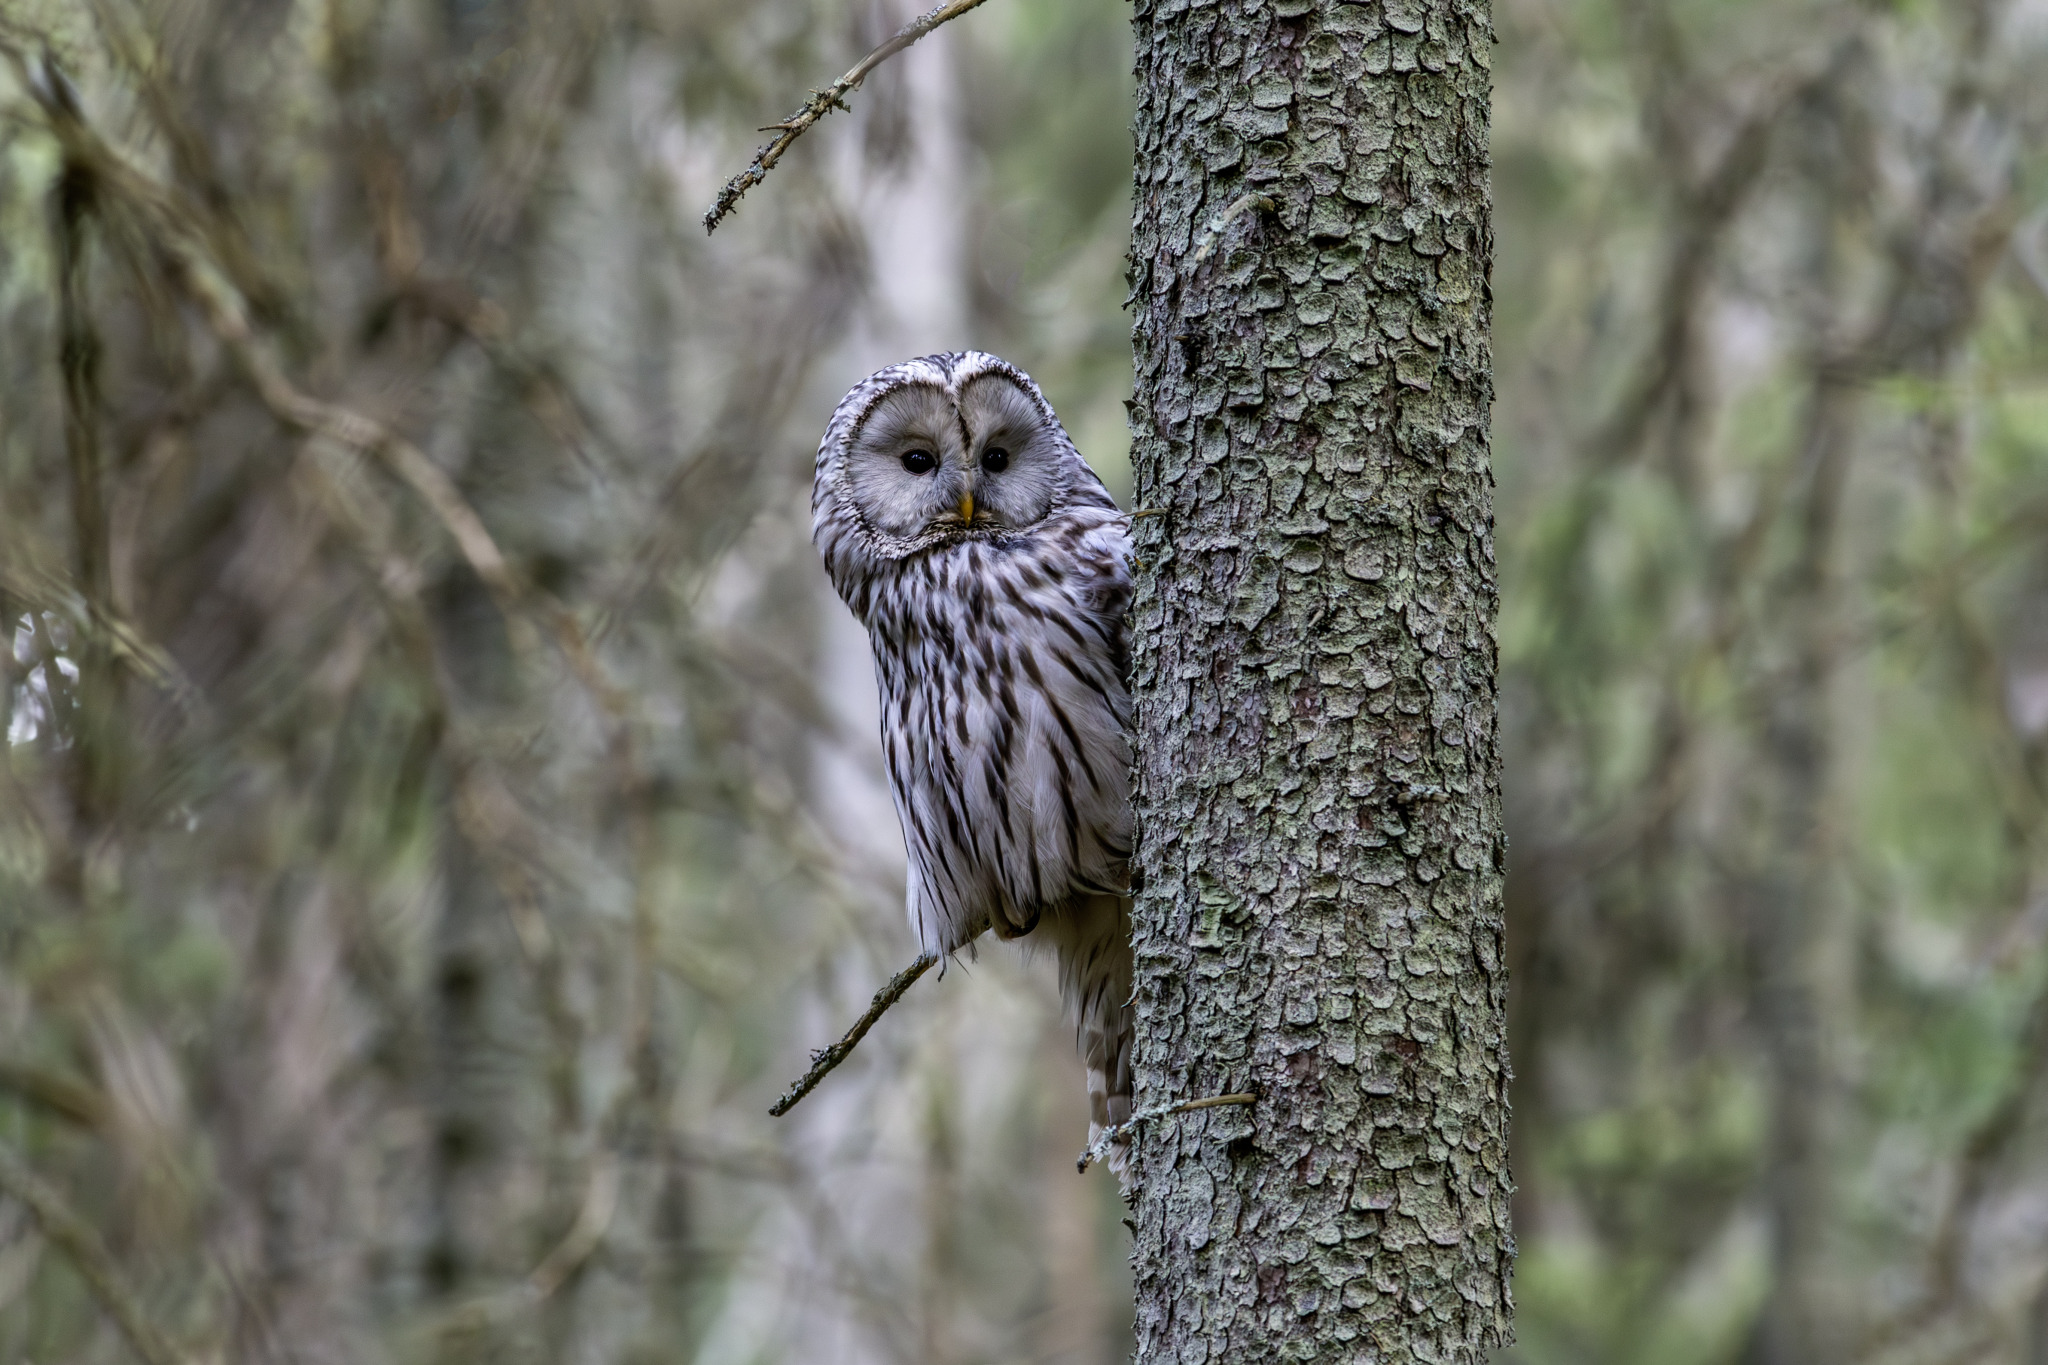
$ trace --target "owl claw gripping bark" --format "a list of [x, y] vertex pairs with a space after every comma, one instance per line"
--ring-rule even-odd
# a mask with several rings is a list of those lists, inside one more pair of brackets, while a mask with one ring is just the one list
[[[882, 744], [909, 860], [908, 916], [924, 952], [941, 958], [967, 944], [982, 925], [1052, 947], [1087, 1072], [1092, 1138], [1131, 1117], [1130, 768], [1126, 611], [1130, 598], [1128, 521], [1077, 452], [1036, 385], [1014, 366], [983, 352], [927, 356], [883, 369], [854, 388], [836, 408], [818, 452], [813, 491], [813, 537], [832, 583], [870, 633], [882, 706]], [[1122, 1174], [1126, 1147], [1116, 1146], [1108, 1162]]]

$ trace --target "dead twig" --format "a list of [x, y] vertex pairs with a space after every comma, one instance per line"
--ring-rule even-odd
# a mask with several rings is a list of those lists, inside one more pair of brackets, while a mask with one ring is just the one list
[[421, 451], [375, 418], [311, 397], [292, 383], [253, 326], [247, 302], [204, 249], [203, 235], [196, 230], [196, 216], [181, 198], [132, 163], [86, 123], [74, 99], [54, 93], [69, 89], [59, 69], [46, 58], [36, 80], [23, 68], [23, 77], [66, 153], [69, 173], [83, 178], [98, 192], [114, 192], [161, 229], [188, 294], [198, 303], [216, 337], [231, 351], [263, 403], [282, 424], [306, 434], [323, 436], [381, 461], [427, 503], [509, 618], [523, 596], [523, 589], [492, 537], [451, 479]]
[[817, 1086], [827, 1074], [841, 1064], [884, 1013], [898, 1001], [916, 981], [939, 960], [933, 955], [923, 955], [898, 973], [876, 993], [870, 1005], [838, 1042], [827, 1048], [813, 1053], [813, 1065], [770, 1109], [771, 1116], [782, 1117]]
[[47, 1240], [69, 1259], [86, 1283], [92, 1295], [112, 1319], [137, 1356], [150, 1365], [184, 1365], [185, 1357], [145, 1315], [140, 1299], [122, 1275], [96, 1229], [72, 1208], [60, 1192], [36, 1173], [12, 1147], [0, 1143], [0, 1191], [24, 1204]]
[[1154, 1107], [1134, 1113], [1126, 1122], [1103, 1130], [1077, 1160], [1077, 1171], [1084, 1174], [1089, 1166], [1105, 1158], [1112, 1147], [1134, 1135], [1138, 1125], [1160, 1118], [1213, 1107], [1254, 1105], [1258, 1098], [1255, 1093], [1240, 1092], [1185, 1101]]
[[815, 91], [788, 119], [765, 127], [761, 131], [777, 130], [779, 134], [771, 143], [759, 150], [748, 167], [728, 181], [702, 220], [709, 235], [751, 187], [761, 182], [795, 140], [834, 108], [845, 109], [844, 99], [878, 66], [945, 23], [978, 7], [985, 0], [949, 0], [906, 24], [825, 90]]
[[50, 60], [33, 69], [19, 53], [8, 51], [67, 155], [69, 165], [93, 177], [97, 192], [113, 194], [161, 230], [177, 277], [273, 416], [286, 427], [354, 450], [381, 463], [423, 500], [500, 607], [516, 651], [529, 653], [531, 629], [521, 608], [527, 608], [549, 628], [574, 674], [609, 715], [620, 715], [624, 697], [605, 675], [580, 626], [567, 609], [518, 575], [457, 485], [414, 444], [370, 415], [313, 397], [293, 383], [254, 324], [250, 304], [207, 251], [196, 213], [172, 189], [157, 182], [87, 124], [59, 68]]
[[34, 566], [0, 558], [0, 588], [35, 610], [57, 614], [74, 629], [102, 640], [111, 657], [128, 667], [136, 676], [170, 696], [183, 711], [191, 715], [204, 709], [207, 702], [197, 686], [164, 648], [145, 637], [136, 625], [103, 602], [93, 600], [72, 583]]

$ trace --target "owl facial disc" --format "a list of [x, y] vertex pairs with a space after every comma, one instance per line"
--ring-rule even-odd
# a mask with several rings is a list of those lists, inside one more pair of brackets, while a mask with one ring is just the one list
[[1040, 524], [1069, 503], [1079, 486], [1091, 502], [1101, 489], [1032, 380], [993, 355], [973, 351], [916, 359], [878, 372], [844, 399], [821, 446], [813, 508], [822, 516], [828, 506], [851, 516], [872, 554], [891, 559], [967, 538], [1001, 539]]

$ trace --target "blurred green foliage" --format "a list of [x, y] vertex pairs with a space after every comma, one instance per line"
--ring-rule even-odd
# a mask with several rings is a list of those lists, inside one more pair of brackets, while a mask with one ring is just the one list
[[2036, 7], [1525, 3], [1499, 10], [1497, 416], [1512, 873], [1521, 1339], [1529, 1361], [2038, 1360], [2048, 1350], [2041, 1088], [2048, 1075], [2042, 963], [2044, 561], [2034, 519], [2048, 485], [2048, 431], [2028, 420], [2048, 376], [2048, 297], [2041, 272], [2045, 19]]

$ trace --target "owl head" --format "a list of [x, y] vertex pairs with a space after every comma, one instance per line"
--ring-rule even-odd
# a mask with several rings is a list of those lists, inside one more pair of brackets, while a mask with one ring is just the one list
[[1114, 508], [1105, 489], [1080, 456], [1036, 384], [1019, 369], [986, 352], [970, 351], [921, 357], [883, 369], [854, 387], [836, 408], [818, 452], [813, 489], [814, 537], [835, 573], [846, 556], [890, 561], [964, 539], [998, 539], [1031, 529], [1076, 502]]

